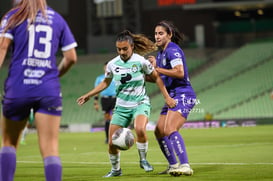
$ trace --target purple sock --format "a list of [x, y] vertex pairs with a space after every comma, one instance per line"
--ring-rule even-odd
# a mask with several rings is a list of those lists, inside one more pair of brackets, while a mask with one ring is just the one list
[[164, 155], [168, 161], [170, 165], [176, 164], [177, 162], [173, 149], [171, 142], [166, 135], [165, 137], [158, 139], [158, 142], [160, 146], [160, 148]]
[[179, 132], [175, 131], [177, 132], [173, 132], [169, 137], [169, 138], [171, 141], [177, 156], [181, 164], [188, 163], [188, 158], [187, 154], [186, 149], [183, 138], [182, 137], [179, 133]]
[[0, 152], [0, 181], [13, 181], [14, 177], [14, 175], [16, 167], [16, 152], [15, 148], [11, 147], [3, 147]]
[[55, 156], [49, 156], [44, 159], [44, 167], [45, 171], [46, 181], [61, 181], [62, 179], [62, 167], [61, 162], [59, 157]]

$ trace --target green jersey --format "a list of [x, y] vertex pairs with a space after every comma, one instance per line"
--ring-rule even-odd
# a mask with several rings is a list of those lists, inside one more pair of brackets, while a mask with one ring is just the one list
[[151, 74], [154, 70], [154, 69], [150, 62], [144, 58], [144, 57], [134, 53], [129, 60], [125, 62], [118, 56], [113, 59], [107, 64], [105, 76], [107, 78], [111, 78], [114, 80], [116, 88], [116, 105], [129, 108], [133, 108], [143, 103], [150, 105], [150, 101], [146, 91], [145, 84], [145, 75]]

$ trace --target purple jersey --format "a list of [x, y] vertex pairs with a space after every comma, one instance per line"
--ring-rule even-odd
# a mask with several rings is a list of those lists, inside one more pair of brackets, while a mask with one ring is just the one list
[[27, 20], [15, 27], [10, 29], [4, 34], [2, 33], [6, 23], [9, 19], [17, 10], [13, 10], [8, 13], [1, 24], [0, 31], [0, 36], [4, 36], [13, 40], [12, 47], [12, 58], [9, 69], [9, 73], [5, 83], [5, 97], [8, 98], [31, 97], [52, 96], [60, 96], [61, 92], [60, 84], [58, 75], [59, 73], [57, 65], [56, 54], [59, 48], [63, 51], [66, 51], [77, 46], [77, 44], [65, 20], [54, 10], [48, 7], [46, 12], [48, 17], [46, 19], [39, 11], [34, 22], [28, 26]]
[[158, 67], [166, 69], [171, 69], [177, 65], [183, 65], [184, 71], [184, 78], [180, 79], [171, 77], [161, 74], [160, 75], [167, 89], [170, 94], [171, 95], [175, 93], [182, 94], [182, 93], [186, 93], [191, 95], [195, 95], [194, 91], [190, 83], [184, 53], [180, 47], [176, 44], [172, 42], [170, 42], [165, 50], [163, 51], [158, 52], [158, 54], [156, 58], [157, 62], [156, 63]]

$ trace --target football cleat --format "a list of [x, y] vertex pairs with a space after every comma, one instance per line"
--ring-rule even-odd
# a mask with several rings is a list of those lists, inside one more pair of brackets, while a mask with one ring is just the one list
[[107, 177], [112, 177], [121, 176], [122, 174], [122, 173], [121, 169], [117, 170], [112, 170], [109, 172], [104, 176], [102, 177], [109, 178]]
[[142, 168], [147, 172], [153, 171], [153, 166], [151, 166], [147, 160], [141, 160], [140, 163], [140, 167]]
[[184, 175], [189, 176], [193, 175], [193, 171], [190, 167], [189, 164], [181, 164], [179, 167], [175, 168], [176, 167], [171, 167], [169, 170], [169, 174], [173, 176], [179, 176]]
[[169, 174], [170, 166], [168, 166], [167, 169], [165, 169], [164, 171], [157, 173], [160, 175], [165, 174]]

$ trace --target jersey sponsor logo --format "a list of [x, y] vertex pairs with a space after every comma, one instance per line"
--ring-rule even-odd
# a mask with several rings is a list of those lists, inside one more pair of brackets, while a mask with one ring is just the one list
[[116, 67], [115, 70], [116, 73], [119, 73], [120, 69], [119, 67]]
[[200, 104], [200, 100], [196, 99], [197, 98], [186, 97], [186, 95], [184, 94], [181, 95], [181, 101], [182, 99], [183, 106], [188, 105], [196, 105]]
[[40, 78], [45, 75], [45, 71], [43, 70], [37, 70], [27, 69], [24, 71], [24, 75], [25, 77], [34, 78]]
[[24, 78], [23, 83], [27, 85], [33, 84], [31, 85], [37, 85], [42, 84], [42, 81], [41, 80], [33, 79], [25, 79]]
[[48, 111], [53, 111], [51, 110], [56, 111], [62, 111], [62, 109], [63, 111], [62, 106], [54, 107], [53, 105], [52, 107], [48, 107]]
[[[132, 72], [132, 69], [134, 68], [130, 67], [132, 68], [128, 67], [129, 68], [121, 67], [118, 67], [114, 68], [115, 73], [124, 74], [129, 73], [127, 72]], [[135, 70], [138, 68], [134, 69], [136, 68], [133, 69]]]
[[121, 77], [122, 75], [120, 82], [123, 84], [127, 83], [126, 82], [131, 80], [132, 79], [132, 75], [128, 73], [126, 74], [122, 74]]

